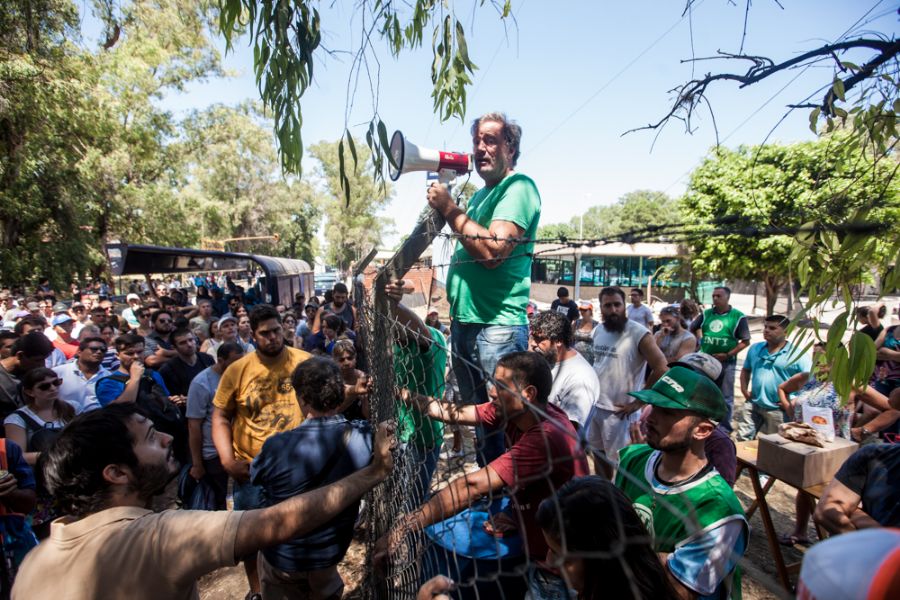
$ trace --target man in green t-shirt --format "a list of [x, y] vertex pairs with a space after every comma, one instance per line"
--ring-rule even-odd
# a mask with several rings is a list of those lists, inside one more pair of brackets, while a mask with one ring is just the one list
[[[427, 326], [421, 318], [401, 303], [403, 284], [399, 281], [397, 285], [388, 287], [391, 311], [396, 321], [394, 329], [393, 365], [397, 387], [427, 396], [440, 398], [444, 395], [447, 358], [446, 338], [437, 329]], [[426, 416], [413, 407], [399, 401], [396, 405], [397, 433], [398, 441], [406, 447], [405, 456], [417, 466], [417, 477], [412, 491], [409, 495], [411, 506], [416, 507], [426, 500], [442, 443], [444, 428], [442, 422]]]
[[651, 388], [629, 394], [652, 406], [646, 422], [646, 444], [631, 445], [621, 450], [616, 484], [632, 502], [652, 539], [654, 548], [666, 567], [670, 580], [682, 597], [705, 598], [740, 598], [740, 580], [737, 563], [746, 550], [749, 539], [749, 529], [742, 507], [729, 485], [709, 462], [705, 453], [705, 443], [727, 411], [720, 389], [709, 378], [686, 367], [676, 366], [666, 372]]
[[[447, 292], [451, 307], [451, 339], [454, 367], [463, 403], [480, 404], [488, 401], [486, 385], [500, 357], [506, 354], [527, 349], [528, 333], [526, 307], [529, 299], [533, 246], [540, 216], [541, 200], [535, 184], [530, 178], [514, 171], [520, 151], [521, 127], [501, 113], [489, 113], [475, 120], [471, 128], [475, 167], [485, 184], [470, 200], [465, 211], [456, 205], [445, 186], [435, 183], [427, 190], [428, 203], [445, 218], [453, 233], [459, 236], [447, 276]], [[479, 451], [476, 458], [482, 467], [504, 452], [503, 434], [486, 435], [480, 426], [477, 430]]]
[[731, 421], [733, 409], [736, 365], [738, 354], [750, 344], [750, 333], [747, 319], [743, 313], [730, 305], [731, 290], [726, 286], [715, 287], [712, 296], [713, 306], [700, 314], [690, 325], [690, 331], [699, 337], [700, 351], [711, 355], [722, 363], [722, 371], [718, 380], [727, 408], [726, 414], [718, 426], [729, 434], [733, 429]]

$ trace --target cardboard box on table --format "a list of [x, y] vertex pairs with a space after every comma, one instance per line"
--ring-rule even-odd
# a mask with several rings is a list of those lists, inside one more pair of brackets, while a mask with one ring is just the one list
[[823, 448], [788, 440], [778, 434], [759, 435], [757, 463], [758, 469], [798, 488], [805, 488], [830, 482], [840, 467], [858, 448], [857, 443], [838, 437], [832, 442], [826, 442]]

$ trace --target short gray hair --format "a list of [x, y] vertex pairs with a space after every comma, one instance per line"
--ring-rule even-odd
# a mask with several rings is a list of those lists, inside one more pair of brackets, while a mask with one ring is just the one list
[[522, 128], [514, 121], [509, 119], [504, 112], [491, 112], [483, 115], [473, 121], [470, 132], [473, 138], [476, 134], [481, 123], [485, 121], [499, 122], [502, 126], [502, 132], [505, 140], [508, 146], [512, 151], [512, 166], [515, 166], [520, 155], [520, 145], [522, 134]]

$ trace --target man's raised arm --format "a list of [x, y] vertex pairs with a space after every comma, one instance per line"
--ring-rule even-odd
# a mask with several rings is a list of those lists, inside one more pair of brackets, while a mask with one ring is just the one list
[[235, 542], [235, 556], [239, 557], [254, 553], [265, 547], [286, 542], [311, 531], [330, 521], [388, 476], [393, 467], [392, 450], [396, 444], [393, 424], [382, 423], [378, 426], [373, 447], [374, 455], [370, 465], [334, 483], [296, 496], [268, 508], [247, 511], [241, 518]]

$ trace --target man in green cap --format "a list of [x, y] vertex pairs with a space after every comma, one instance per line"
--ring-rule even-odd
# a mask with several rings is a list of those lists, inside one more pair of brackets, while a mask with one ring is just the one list
[[669, 369], [651, 388], [629, 394], [652, 406], [647, 419], [647, 443], [628, 446], [621, 451], [616, 483], [630, 499], [653, 539], [654, 548], [667, 568], [671, 581], [683, 598], [740, 598], [740, 579], [736, 564], [745, 551], [749, 538], [749, 529], [742, 507], [728, 484], [707, 460], [703, 445], [727, 411], [720, 388], [707, 377], [681, 365]]

